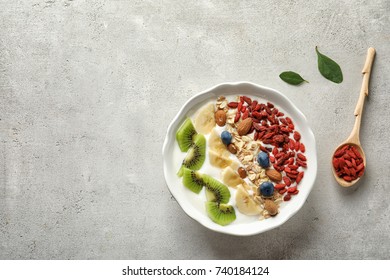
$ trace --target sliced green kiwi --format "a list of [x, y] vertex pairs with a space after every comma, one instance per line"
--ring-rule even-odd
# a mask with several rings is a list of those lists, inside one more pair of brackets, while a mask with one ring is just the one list
[[197, 133], [190, 118], [187, 118], [177, 131], [176, 134], [176, 139], [182, 152], [187, 152], [193, 143], [193, 138]]
[[183, 185], [193, 192], [199, 194], [199, 193], [202, 189], [204, 185], [203, 179], [202, 178], [202, 174], [196, 171], [185, 168], [183, 168], [183, 180], [182, 178]]
[[202, 179], [205, 185], [206, 189], [206, 197], [208, 201], [220, 203], [228, 203], [231, 195], [229, 190], [227, 186], [212, 177], [208, 175], [202, 174]]
[[207, 187], [205, 190], [205, 193], [207, 201], [214, 201], [214, 202], [216, 201], [216, 197], [212, 191], [210, 191]]
[[186, 156], [183, 161], [182, 166], [178, 173], [178, 176], [182, 177], [183, 173], [183, 167], [193, 170], [199, 170], [202, 166], [205, 160], [206, 141], [205, 137], [201, 134], [197, 134], [194, 138], [194, 142], [189, 149]]
[[226, 204], [219, 204], [216, 202], [206, 202], [206, 211], [211, 220], [220, 225], [224, 226], [229, 224], [235, 220], [236, 218], [235, 210], [234, 210], [233, 206]]

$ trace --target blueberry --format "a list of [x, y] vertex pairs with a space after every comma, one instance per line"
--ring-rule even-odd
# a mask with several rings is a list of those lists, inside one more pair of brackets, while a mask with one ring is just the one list
[[229, 145], [231, 143], [232, 139], [232, 135], [227, 131], [223, 131], [221, 135], [221, 139], [222, 141], [225, 145]]
[[267, 153], [263, 152], [260, 152], [257, 157], [257, 160], [260, 166], [264, 168], [268, 168], [270, 165], [269, 157]]
[[258, 189], [258, 192], [262, 195], [268, 197], [273, 195], [274, 191], [274, 187], [273, 183], [266, 181], [268, 182], [263, 182]]

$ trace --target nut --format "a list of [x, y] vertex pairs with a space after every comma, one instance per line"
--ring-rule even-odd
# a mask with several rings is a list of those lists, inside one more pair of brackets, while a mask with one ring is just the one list
[[252, 124], [252, 120], [251, 118], [247, 118], [239, 123], [237, 127], [237, 133], [241, 136], [246, 135], [249, 131], [251, 128]]
[[238, 173], [241, 178], [243, 179], [247, 177], [247, 173], [245, 169], [241, 167], [238, 168]]
[[215, 116], [215, 120], [219, 127], [220, 126], [225, 126], [227, 117], [226, 114], [227, 113], [223, 110], [218, 110], [217, 112], [216, 110]]
[[237, 148], [234, 144], [230, 143], [227, 148], [228, 148], [228, 149], [232, 154], [236, 154], [237, 152]]
[[271, 200], [270, 199], [266, 199], [264, 205], [264, 209], [268, 211], [268, 213], [272, 216], [276, 216], [274, 215], [278, 214], [278, 205]]
[[266, 174], [269, 178], [271, 180], [275, 182], [278, 182], [282, 180], [282, 174], [276, 170], [274, 169], [267, 169], [265, 173], [266, 173]]

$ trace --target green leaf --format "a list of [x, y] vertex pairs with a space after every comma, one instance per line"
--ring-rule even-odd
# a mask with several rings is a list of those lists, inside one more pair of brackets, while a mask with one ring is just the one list
[[317, 47], [315, 47], [318, 58], [318, 68], [321, 74], [327, 79], [333, 82], [337, 83], [341, 83], [343, 80], [343, 76], [342, 71], [340, 67], [335, 61], [319, 52]]
[[298, 85], [302, 83], [303, 82], [308, 82], [302, 78], [299, 74], [292, 71], [288, 71], [281, 73], [279, 76], [282, 80], [289, 84], [294, 85]]

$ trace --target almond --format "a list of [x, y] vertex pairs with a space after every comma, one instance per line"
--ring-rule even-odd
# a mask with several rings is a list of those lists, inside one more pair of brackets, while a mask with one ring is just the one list
[[269, 178], [269, 179], [275, 182], [278, 182], [282, 180], [282, 174], [276, 170], [274, 169], [268, 169], [266, 170], [266, 174]]
[[237, 133], [241, 136], [246, 135], [248, 133], [252, 126], [252, 122], [253, 122], [251, 118], [247, 118], [239, 123], [237, 127]]
[[274, 215], [278, 214], [278, 208], [277, 204], [272, 201], [273, 200], [267, 199], [264, 204], [264, 209], [268, 211], [271, 216], [276, 216]]
[[219, 127], [220, 126], [224, 126], [226, 123], [227, 115], [226, 117], [226, 112], [223, 110], [218, 110], [217, 112], [216, 110], [215, 116], [215, 120]]

